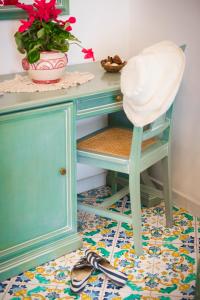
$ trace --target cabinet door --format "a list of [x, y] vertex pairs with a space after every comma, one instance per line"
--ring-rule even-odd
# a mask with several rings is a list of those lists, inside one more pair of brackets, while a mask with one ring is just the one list
[[22, 251], [27, 247], [41, 245], [49, 241], [54, 241], [60, 236], [66, 236], [66, 233], [75, 232], [76, 220], [76, 199], [74, 179], [75, 165], [75, 142], [73, 103], [68, 104], [39, 109], [32, 110], [0, 117], [0, 248], [1, 254], [9, 255], [14, 251]]

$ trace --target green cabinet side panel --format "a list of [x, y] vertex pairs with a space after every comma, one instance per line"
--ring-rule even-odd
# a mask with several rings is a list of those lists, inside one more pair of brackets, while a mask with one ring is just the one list
[[[75, 150], [74, 139], [75, 141], [73, 103], [68, 104], [18, 113], [0, 117], [0, 269], [1, 263], [24, 253], [29, 249], [32, 250], [38, 247], [76, 233], [76, 223], [75, 179]], [[59, 172], [61, 168], [66, 169], [66, 175]]]
[[62, 111], [51, 113], [47, 113], [39, 114], [22, 118], [17, 117], [9, 121], [0, 122], [0, 138], [1, 136], [0, 155], [4, 159], [0, 161], [0, 198], [2, 199], [0, 203], [0, 208], [2, 216], [0, 222], [0, 228], [4, 228], [3, 232], [0, 236], [0, 246], [2, 250], [49, 232], [60, 228], [66, 225], [66, 213], [64, 216], [62, 211], [66, 211], [66, 190], [65, 177], [60, 175], [59, 168], [63, 167], [67, 167], [66, 154], [64, 123], [66, 114]]

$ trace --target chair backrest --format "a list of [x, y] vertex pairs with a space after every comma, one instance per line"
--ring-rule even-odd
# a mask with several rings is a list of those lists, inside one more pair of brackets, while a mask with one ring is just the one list
[[[162, 141], [166, 143], [170, 143], [171, 139], [172, 123], [172, 116], [174, 104], [172, 104], [165, 114], [164, 114], [157, 119], [146, 127], [134, 127], [133, 130], [132, 146], [131, 148], [130, 159], [134, 157], [134, 162], [135, 165], [137, 159], [135, 159], [140, 157], [141, 153], [142, 142], [147, 140], [151, 138], [157, 137], [159, 141]], [[181, 46], [180, 47], [184, 52], [186, 47], [186, 46], [185, 44]]]

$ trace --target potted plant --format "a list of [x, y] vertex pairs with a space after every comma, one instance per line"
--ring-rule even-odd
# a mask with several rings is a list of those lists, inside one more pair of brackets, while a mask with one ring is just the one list
[[48, 2], [45, 0], [34, 0], [33, 4], [29, 5], [17, 2], [15, 5], [27, 12], [27, 20], [20, 20], [21, 24], [15, 34], [15, 39], [18, 51], [26, 56], [22, 61], [23, 68], [28, 71], [30, 78], [36, 83], [54, 83], [59, 81], [64, 73], [67, 62], [67, 57], [66, 53], [69, 49], [71, 43], [74, 43], [81, 47], [85, 59], [90, 58], [94, 59], [94, 57], [92, 49], [86, 49], [81, 46], [80, 42], [71, 32], [72, 29], [71, 24], [75, 23], [76, 21], [75, 17], [69, 17], [66, 21], [60, 20], [58, 18], [62, 11], [56, 8], [56, 0], [51, 0]]

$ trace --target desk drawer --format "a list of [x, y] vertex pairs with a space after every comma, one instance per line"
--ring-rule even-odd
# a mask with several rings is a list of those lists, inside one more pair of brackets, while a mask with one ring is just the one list
[[91, 96], [79, 99], [78, 98], [77, 105], [77, 114], [78, 118], [83, 118], [96, 115], [114, 112], [122, 109], [122, 95], [120, 91], [119, 92], [111, 93], [101, 94], [97, 96]]

